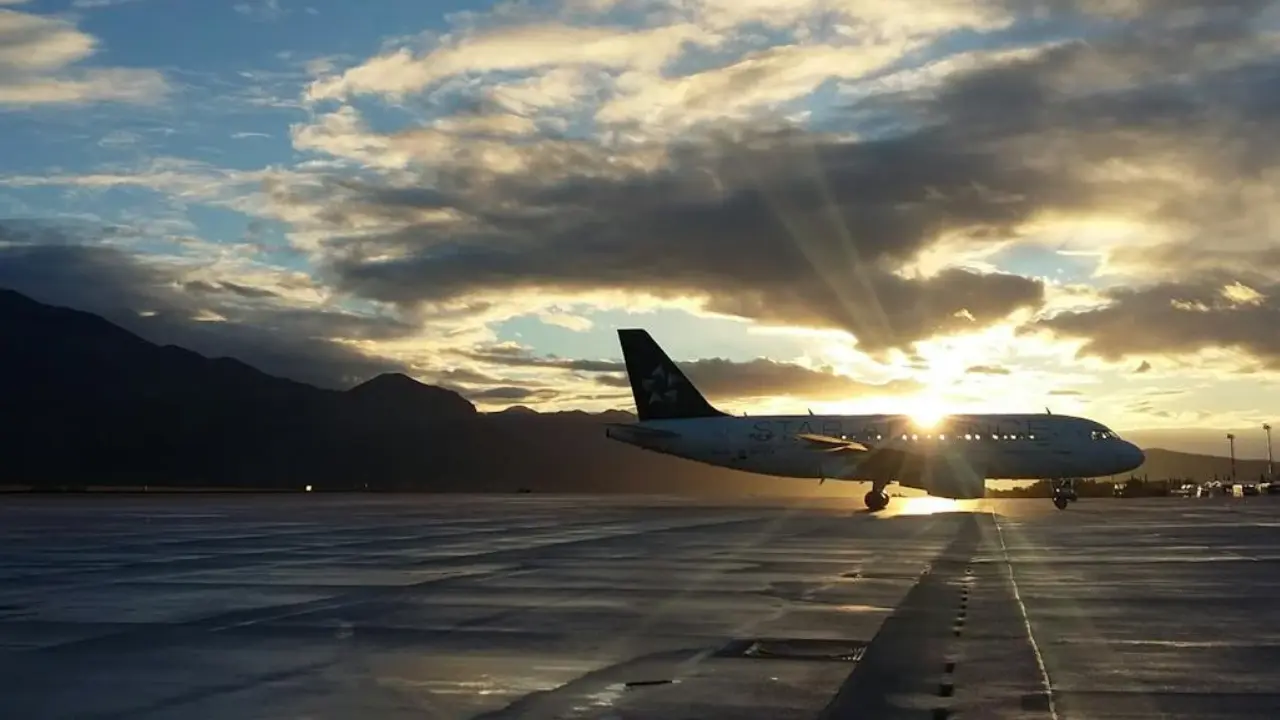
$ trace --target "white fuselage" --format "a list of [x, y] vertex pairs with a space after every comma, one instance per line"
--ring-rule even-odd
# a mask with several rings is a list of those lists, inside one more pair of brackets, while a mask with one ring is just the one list
[[[1030, 479], [1107, 476], [1136, 469], [1145, 460], [1143, 452], [1095, 421], [1069, 416], [1045, 414], [953, 415], [927, 427], [902, 415], [713, 417], [647, 421], [608, 429], [608, 437], [647, 449], [721, 467], [780, 477], [870, 481], [880, 484], [893, 481], [946, 497], [982, 497], [985, 478]], [[862, 451], [831, 450], [805, 440], [807, 434], [853, 441], [866, 448]]]

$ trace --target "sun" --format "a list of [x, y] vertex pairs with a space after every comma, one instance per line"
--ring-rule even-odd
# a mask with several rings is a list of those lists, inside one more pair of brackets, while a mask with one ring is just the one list
[[911, 418], [912, 423], [922, 429], [931, 429], [937, 427], [942, 420], [948, 416], [949, 412], [946, 401], [934, 396], [920, 396], [906, 401], [903, 411], [904, 414]]
[[923, 429], [934, 429], [948, 413], [940, 411], [926, 410], [921, 411], [913, 411], [908, 414], [911, 419], [913, 424]]

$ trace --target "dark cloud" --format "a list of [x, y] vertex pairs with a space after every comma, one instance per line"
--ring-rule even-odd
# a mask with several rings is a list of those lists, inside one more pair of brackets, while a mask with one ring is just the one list
[[[1029, 179], [1000, 176], [980, 158], [958, 158], [956, 153], [904, 143], [873, 148], [852, 144], [821, 148], [824, 182], [805, 182], [790, 154], [814, 154], [813, 147], [789, 147], [781, 139], [765, 152], [714, 146], [684, 150], [685, 157], [661, 175], [614, 180], [571, 179], [553, 187], [504, 187], [502, 210], [469, 204], [470, 231], [449, 236], [438, 227], [416, 227], [347, 245], [331, 268], [345, 288], [373, 298], [404, 303], [444, 300], [472, 293], [544, 288], [579, 291], [628, 287], [665, 297], [700, 296], [709, 310], [771, 322], [850, 329], [866, 349], [881, 349], [924, 337], [998, 320], [1017, 307], [1037, 307], [1044, 293], [1040, 282], [1026, 278], [953, 269], [931, 278], [909, 277], [894, 272], [938, 233], [953, 227], [997, 235], [1026, 214], [1025, 204], [1005, 201], [997, 191], [973, 189], [973, 184], [1027, 186]], [[371, 253], [384, 254], [391, 245], [402, 261], [370, 260]], [[374, 196], [359, 201], [367, 210]], [[827, 185], [839, 192], [828, 199]]]
[[455, 368], [434, 373], [434, 379], [441, 384], [450, 385], [458, 383], [466, 385], [484, 385], [489, 386], [503, 384], [502, 380], [489, 374], [462, 368]]
[[1135, 374], [1140, 374], [1149, 372], [1153, 368], [1149, 361], [1143, 360], [1139, 365], [1134, 371]]
[[[872, 395], [907, 394], [920, 390], [922, 386], [912, 381], [895, 381], [883, 384], [864, 383], [826, 369], [814, 369], [791, 363], [779, 362], [763, 358], [742, 362], [715, 358], [679, 363], [686, 375], [709, 399], [728, 400], [769, 397], [792, 397], [826, 400]], [[529, 355], [524, 349], [512, 346], [497, 346], [471, 355], [477, 361], [515, 367], [538, 367], [597, 374], [595, 382], [612, 387], [629, 388], [623, 361], [565, 359], [552, 356], [540, 357]]]
[[222, 281], [213, 283], [200, 280], [184, 282], [181, 286], [189, 292], [215, 296], [230, 293], [248, 299], [260, 299], [281, 297], [279, 293], [269, 289], [252, 287], [232, 282]]
[[1048, 394], [1052, 396], [1084, 396], [1083, 392], [1076, 390], [1051, 390]]
[[821, 400], [834, 400], [879, 395], [909, 394], [921, 390], [922, 386], [916, 382], [903, 380], [879, 384], [864, 383], [830, 371], [812, 369], [797, 365], [760, 358], [744, 362], [735, 362], [723, 359], [705, 359], [681, 365], [688, 378], [709, 397], [729, 399], [783, 396]]
[[1274, 0], [1003, 0], [1011, 10], [1023, 12], [1066, 14], [1082, 14], [1119, 20], [1140, 21], [1146, 26], [1159, 26], [1172, 22], [1180, 24], [1210, 22], [1243, 22], [1254, 19], [1257, 14], [1274, 4]]
[[[76, 244], [66, 233], [45, 227], [33, 234], [33, 224], [0, 222], [0, 287], [15, 290], [42, 302], [96, 313], [155, 343], [179, 345], [209, 356], [232, 356], [266, 372], [323, 386], [345, 388], [384, 371], [402, 371], [406, 368], [389, 360], [372, 358], [335, 342], [331, 338], [394, 338], [410, 333], [414, 328], [389, 318], [369, 318], [330, 311], [290, 307], [274, 302], [257, 302], [276, 299], [274, 291], [230, 282], [188, 282], [177, 268], [144, 261], [112, 246]], [[226, 321], [205, 323], [195, 319], [203, 313], [215, 313]]]
[[[1137, 270], [1151, 277], [1152, 281], [1175, 281], [1195, 276], [1229, 274], [1244, 283], [1267, 282], [1280, 278], [1280, 247], [1233, 247], [1228, 243], [1213, 243], [1181, 241], [1167, 244], [1116, 249], [1110, 256], [1109, 263], [1123, 268]], [[1274, 244], [1269, 229], [1260, 228], [1258, 233], [1228, 233], [1227, 237], [1256, 237], [1261, 245]], [[1237, 222], [1256, 222], [1270, 225], [1270, 217], [1259, 217], [1250, 212], [1250, 208], [1240, 208], [1236, 214]]]
[[537, 388], [514, 386], [500, 386], [478, 390], [460, 390], [462, 394], [474, 402], [480, 403], [499, 404], [510, 402], [533, 403], [540, 403], [557, 399], [560, 395], [557, 391], [545, 388]]
[[[1038, 322], [1035, 327], [1047, 329], [1060, 336], [1083, 339], [1081, 353], [1115, 361], [1126, 357], [1161, 354], [1184, 354], [1212, 348], [1233, 348], [1252, 355], [1270, 369], [1280, 369], [1280, 298], [1280, 283], [1259, 287], [1240, 286], [1221, 276], [1216, 282], [1206, 278], [1202, 282], [1163, 283], [1148, 287], [1115, 289], [1109, 293], [1110, 304], [1094, 309], [1062, 313]], [[1146, 372], [1151, 366], [1144, 361], [1135, 372]]]
[[575, 359], [561, 358], [555, 355], [533, 356], [524, 348], [512, 345], [497, 345], [484, 348], [480, 351], [467, 353], [467, 357], [486, 363], [511, 367], [543, 367], [574, 371], [597, 373], [621, 372], [626, 369], [621, 361]]

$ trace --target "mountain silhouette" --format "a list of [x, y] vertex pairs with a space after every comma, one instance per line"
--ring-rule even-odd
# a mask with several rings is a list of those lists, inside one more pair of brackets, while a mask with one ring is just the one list
[[[1232, 467], [1229, 457], [1188, 453], [1159, 448], [1151, 448], [1144, 451], [1147, 456], [1146, 462], [1131, 474], [1137, 477], [1147, 476], [1151, 480], [1169, 478], [1200, 482], [1210, 481], [1215, 479], [1226, 480], [1231, 477]], [[1237, 458], [1235, 465], [1235, 481], [1240, 482], [1257, 482], [1267, 473], [1267, 460]], [[1124, 480], [1127, 476], [1116, 478]]]
[[[131, 487], [137, 486], [259, 489], [402, 490], [441, 492], [535, 491], [840, 496], [861, 495], [861, 485], [761, 477], [647, 452], [605, 438], [604, 424], [636, 420], [623, 411], [541, 413], [521, 405], [496, 413], [481, 413], [461, 394], [396, 373], [383, 374], [345, 391], [324, 389], [264, 373], [233, 358], [209, 358], [181, 347], [156, 345], [93, 314], [39, 303], [14, 291], [0, 291], [0, 486], [47, 488]], [[1188, 472], [1227, 473], [1227, 459], [1151, 450], [1145, 471], [1153, 477], [1186, 476]], [[1254, 472], [1251, 461], [1240, 461], [1237, 473]]]
[[753, 493], [814, 494], [792, 482], [717, 469], [643, 451], [604, 438], [604, 423], [634, 421], [634, 415], [616, 410], [594, 415], [578, 411], [543, 414], [524, 407], [486, 415], [454, 390], [424, 384], [400, 373], [383, 374], [345, 391], [324, 389], [264, 373], [233, 358], [208, 358], [180, 347], [156, 345], [93, 314], [39, 303], [14, 291], [0, 290], [0, 452], [0, 486], [50, 488], [124, 486], [277, 489], [350, 489], [473, 492], [529, 488], [539, 491], [744, 494]]

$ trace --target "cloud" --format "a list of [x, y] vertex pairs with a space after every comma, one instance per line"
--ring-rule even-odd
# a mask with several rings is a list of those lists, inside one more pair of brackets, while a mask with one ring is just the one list
[[731, 120], [750, 120], [758, 109], [772, 107], [810, 94], [826, 81], [842, 77], [856, 78], [887, 66], [902, 56], [903, 48], [891, 45], [855, 46], [777, 46], [753, 53], [731, 65], [671, 79], [642, 70], [624, 74], [618, 79], [618, 94], [598, 110], [595, 120], [608, 124], [626, 124], [642, 131], [657, 126], [672, 134], [703, 123]]
[[168, 91], [168, 84], [159, 72], [148, 69], [101, 67], [80, 68], [74, 65], [91, 57], [97, 51], [97, 40], [63, 19], [0, 8], [0, 106], [26, 106], [104, 101], [138, 103], [156, 101]]
[[939, 0], [904, 13], [899, 5], [876, 0], [702, 0], [691, 4], [699, 20], [712, 27], [725, 29], [757, 23], [776, 28], [802, 28], [805, 32], [822, 23], [834, 24], [840, 33], [859, 40], [888, 40], [900, 42], [916, 37], [958, 29], [978, 30], [999, 27], [1010, 21], [1012, 14], [999, 3], [985, 0]]
[[968, 374], [995, 375], [1007, 375], [1011, 374], [1011, 370], [1003, 367], [990, 365], [976, 365], [968, 368], [964, 371]]
[[382, 372], [404, 370], [404, 365], [388, 358], [372, 357], [350, 346], [351, 341], [393, 339], [411, 335], [417, 327], [392, 318], [368, 316], [296, 300], [316, 291], [310, 280], [299, 275], [271, 274], [260, 284], [211, 279], [208, 269], [155, 258], [144, 259], [101, 241], [86, 246], [73, 235], [44, 225], [30, 227], [10, 222], [0, 223], [0, 287], [16, 290], [42, 302], [98, 313], [153, 342], [178, 345], [212, 356], [232, 356], [267, 372], [328, 387], [347, 387]]
[[0, 186], [18, 188], [56, 186], [64, 186], [92, 190], [103, 190], [121, 187], [137, 187], [168, 194], [183, 200], [198, 200], [210, 202], [229, 202], [280, 173], [271, 169], [243, 171], [220, 168], [203, 162], [174, 157], [152, 157], [140, 164], [126, 167], [118, 166], [74, 174], [51, 173], [34, 175], [0, 175]]
[[424, 90], [433, 84], [454, 76], [469, 73], [527, 70], [569, 65], [615, 68], [635, 67], [661, 69], [687, 42], [713, 43], [716, 38], [693, 24], [681, 24], [630, 31], [608, 28], [558, 25], [545, 23], [498, 29], [450, 40], [427, 54], [417, 55], [407, 47], [374, 58], [340, 73], [314, 81], [307, 93], [311, 100], [339, 100], [362, 94], [379, 94], [397, 98]]
[[[1199, 280], [1179, 283], [1170, 282], [1137, 288], [1117, 288], [1108, 293], [1109, 304], [1097, 309], [1064, 313], [1040, 321], [1036, 326], [1064, 336], [1083, 340], [1081, 353], [1117, 361], [1130, 356], [1173, 355], [1191, 355], [1207, 349], [1236, 349], [1260, 360], [1268, 369], [1280, 370], [1280, 336], [1275, 331], [1280, 325], [1280, 282], [1252, 288], [1224, 277], [1214, 282], [1207, 276]], [[1144, 360], [1136, 372], [1145, 372], [1151, 366]]]
[[234, 11], [255, 21], [266, 22], [280, 19], [290, 12], [281, 7], [279, 0], [255, 0], [251, 2], [240, 2], [232, 6]]
[[[776, 87], [763, 95], [778, 95], [777, 78], [788, 77], [790, 86], [811, 85], [824, 73], [819, 67], [826, 61], [826, 74], [857, 75], [948, 31], [990, 30], [1010, 23], [1015, 15], [992, 1], [940, 0], [909, 14], [879, 0], [700, 0], [696, 2], [565, 0], [559, 4], [559, 16], [538, 16], [530, 6], [501, 6], [488, 15], [458, 14], [472, 21], [443, 37], [423, 36], [417, 44], [431, 46], [425, 52], [412, 45], [397, 47], [346, 70], [318, 79], [307, 93], [312, 100], [346, 100], [365, 93], [400, 99], [455, 77], [492, 73], [592, 67], [620, 73], [618, 89], [628, 107], [638, 109], [644, 99], [690, 91], [709, 101], [711, 95], [742, 102], [726, 92], [731, 85], [745, 92], [768, 84]], [[791, 36], [781, 46], [725, 68], [722, 72], [696, 73], [666, 84], [662, 77], [678, 62], [706, 63], [701, 55], [753, 45], [762, 27]], [[621, 16], [642, 20], [642, 27], [621, 27]]]
[[[94, 9], [119, 6], [144, 1], [142, 0], [73, 0], [71, 6], [76, 9]], [[12, 0], [17, 3], [25, 2], [25, 0]], [[0, 6], [6, 3], [0, 0]]]
[[[332, 231], [360, 229], [357, 236], [330, 235], [326, 261], [344, 289], [375, 299], [410, 304], [524, 289], [588, 292], [621, 288], [667, 298], [696, 298], [708, 311], [770, 322], [850, 330], [865, 349], [881, 349], [939, 333], [974, 328], [1043, 302], [1043, 286], [1038, 280], [950, 267], [927, 277], [901, 273], [902, 265], [948, 230], [997, 235], [1031, 210], [1032, 202], [1009, 194], [1052, 188], [1052, 178], [1003, 166], [954, 146], [913, 137], [903, 141], [869, 144], [783, 132], [613, 154], [579, 141], [504, 145], [486, 158], [484, 146], [468, 142], [464, 156], [437, 148], [428, 155], [435, 181], [421, 184], [327, 180], [322, 213], [333, 220]], [[335, 132], [325, 145], [344, 155], [407, 169], [425, 152], [426, 132], [371, 138]], [[275, 201], [285, 207], [319, 202], [282, 187]], [[354, 110], [345, 110], [341, 124], [353, 119]], [[437, 133], [430, 142], [449, 143]]]
[[561, 394], [555, 390], [544, 388], [533, 388], [513, 386], [500, 386], [477, 390], [464, 390], [463, 394], [474, 402], [493, 404], [524, 403], [535, 404], [556, 399]]
[[[378, 172], [356, 181], [321, 180], [328, 193], [305, 196], [283, 187], [273, 200], [284, 212], [330, 219], [315, 255], [345, 291], [408, 307], [516, 292], [589, 293], [619, 290], [764, 323], [846, 330], [869, 352], [902, 346], [939, 334], [965, 332], [1046, 309], [1044, 280], [980, 269], [966, 259], [1022, 243], [1085, 247], [1135, 287], [1145, 281], [1140, 258], [1170, 278], [1237, 267], [1251, 274], [1234, 279], [1260, 291], [1277, 279], [1269, 234], [1277, 175], [1274, 94], [1276, 37], [1265, 32], [1270, 4], [1243, 1], [1208, 4], [1093, 3], [1039, 2], [1044, 14], [1101, 16], [1098, 37], [1057, 42], [1019, 53], [993, 53], [923, 85], [895, 86], [828, 113], [822, 131], [787, 121], [646, 136], [478, 137], [441, 126], [385, 133], [371, 131], [349, 105], [296, 132], [299, 147], [352, 160]], [[825, 53], [821, 43], [750, 54], [747, 59], [655, 80], [662, 55], [640, 70], [648, 83], [684, 82], [688, 88], [741, 71], [762, 87], [778, 72], [803, 73], [802, 53]], [[705, 110], [708, 118], [736, 117], [733, 99], [749, 91], [736, 79], [705, 97], [692, 91], [663, 106], [674, 128]], [[545, 38], [538, 30], [503, 28], [463, 36], [441, 46], [460, 59], [422, 70], [414, 90], [471, 67], [473, 38], [507, 37]], [[575, 77], [580, 60], [558, 48], [489, 62]], [[1114, 236], [1091, 232], [1110, 223], [1144, 232], [1127, 251]], [[630, 96], [614, 92], [598, 99], [594, 117]], [[622, 66], [639, 60], [620, 50], [607, 61]], [[609, 120], [640, 117], [642, 104]], [[1084, 229], [1066, 242], [1062, 228]]]
[[[679, 363], [682, 370], [707, 398], [728, 401], [781, 397], [805, 398], [830, 401], [839, 398], [855, 398], [865, 396], [903, 395], [919, 391], [923, 386], [911, 381], [900, 380], [879, 384], [865, 383], [827, 369], [820, 369], [762, 358], [741, 362], [720, 358], [712, 358]], [[512, 345], [499, 345], [469, 353], [467, 358], [494, 366], [553, 369], [567, 372], [595, 374], [597, 383], [613, 387], [630, 388], [622, 361], [559, 358], [533, 356], [527, 349]]]

